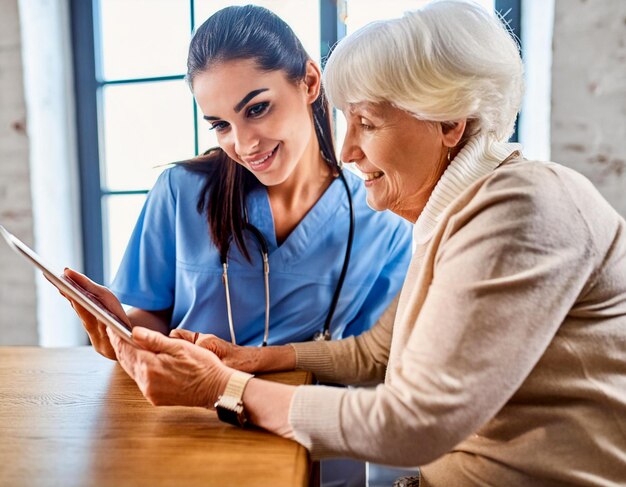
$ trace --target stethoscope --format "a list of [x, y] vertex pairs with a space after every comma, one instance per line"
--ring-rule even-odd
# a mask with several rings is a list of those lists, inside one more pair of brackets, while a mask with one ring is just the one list
[[[315, 333], [312, 340], [319, 341], [327, 341], [331, 339], [330, 326], [344, 282], [349, 263], [354, 234], [354, 211], [350, 189], [341, 168], [339, 174], [348, 198], [350, 217], [350, 222], [348, 240], [342, 268], [337, 285], [335, 289], [325, 322], [322, 330]], [[269, 275], [270, 271], [269, 262], [269, 248], [266, 239], [258, 229], [248, 221], [247, 212], [244, 212], [245, 227], [253, 236], [259, 247], [263, 263], [263, 274], [265, 294], [265, 325], [262, 346], [267, 346], [269, 334], [270, 302], [270, 296]], [[222, 279], [225, 290], [228, 322], [232, 344], [236, 344], [236, 338], [233, 320], [229, 287], [228, 268], [228, 258], [229, 244], [221, 253], [220, 257], [223, 270]]]

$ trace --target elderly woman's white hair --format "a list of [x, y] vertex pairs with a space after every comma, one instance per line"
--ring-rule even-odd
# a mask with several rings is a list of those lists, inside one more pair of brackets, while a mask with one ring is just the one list
[[469, 2], [450, 0], [441, 0], [429, 4], [398, 19], [374, 22], [360, 29], [339, 43], [327, 62], [324, 75], [326, 89], [332, 103], [343, 111], [350, 103], [364, 102], [389, 102], [423, 120], [443, 122], [467, 118], [469, 135], [476, 133], [488, 134], [503, 142], [512, 134], [523, 91], [523, 69], [518, 47], [501, 20], [478, 5]]

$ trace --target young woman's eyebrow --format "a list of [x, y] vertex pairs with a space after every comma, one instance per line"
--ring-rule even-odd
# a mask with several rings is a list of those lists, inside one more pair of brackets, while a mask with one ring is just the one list
[[[252, 99], [259, 94], [265, 91], [269, 91], [269, 88], [259, 88], [261, 89], [254, 90], [245, 95], [240, 102], [235, 105], [234, 109], [235, 113], [240, 112], [243, 107]], [[208, 121], [221, 119], [218, 117], [205, 115], [203, 118]]]
[[250, 92], [245, 96], [242, 99], [236, 106], [235, 104], [234, 111], [237, 113], [252, 99], [259, 94], [270, 89], [266, 88], [259, 88], [261, 89], [254, 90]]

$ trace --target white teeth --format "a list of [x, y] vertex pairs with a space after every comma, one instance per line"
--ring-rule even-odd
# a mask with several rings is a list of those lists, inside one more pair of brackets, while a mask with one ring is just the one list
[[380, 178], [380, 177], [384, 175], [384, 173], [379, 171], [375, 172], [369, 173], [362, 173], [363, 177], [365, 181], [369, 181]]
[[266, 156], [261, 159], [254, 161], [249, 162], [249, 164], [253, 166], [262, 164], [264, 162], [270, 157], [273, 155], [276, 149], [274, 149]]
[[270, 153], [269, 155], [259, 160], [252, 162], [249, 163], [252, 165], [258, 165], [262, 163], [266, 160], [272, 155]]

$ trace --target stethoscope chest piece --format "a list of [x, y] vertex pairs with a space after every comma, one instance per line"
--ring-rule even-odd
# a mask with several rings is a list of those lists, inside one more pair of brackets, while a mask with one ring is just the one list
[[326, 330], [316, 332], [313, 337], [313, 341], [329, 341], [331, 340], [331, 336], [330, 332], [327, 328]]

